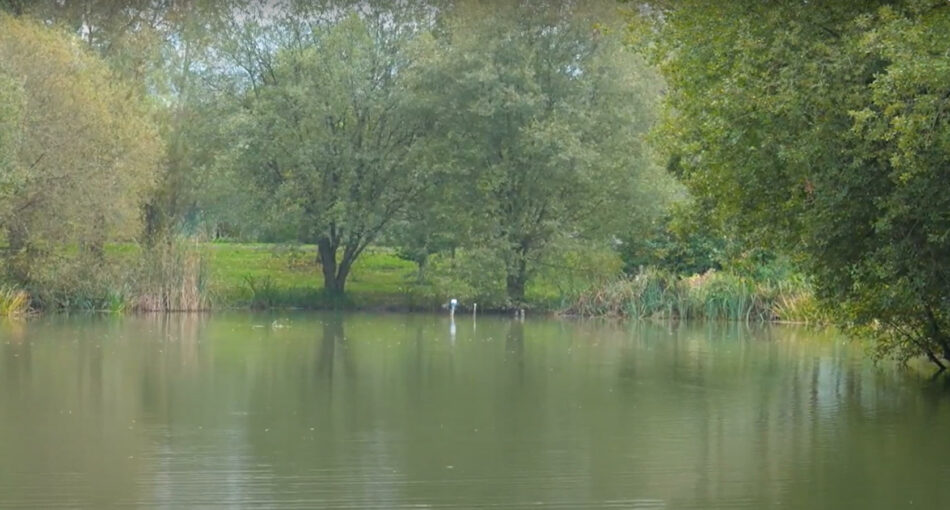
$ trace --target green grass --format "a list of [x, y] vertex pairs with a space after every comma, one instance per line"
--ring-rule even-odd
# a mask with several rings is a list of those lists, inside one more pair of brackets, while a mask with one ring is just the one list
[[[92, 274], [77, 261], [70, 267], [55, 266], [51, 276], [35, 285], [34, 304], [42, 309], [76, 309], [112, 311], [247, 308], [347, 308], [377, 310], [436, 310], [451, 297], [458, 298], [466, 308], [476, 301], [481, 311], [504, 310], [510, 306], [504, 291], [504, 271], [502, 263], [481, 251], [459, 251], [454, 258], [446, 254], [434, 256], [429, 263], [424, 282], [419, 282], [416, 264], [399, 258], [392, 248], [370, 247], [356, 261], [347, 280], [345, 297], [341, 300], [331, 298], [324, 290], [321, 268], [316, 262], [316, 246], [242, 243], [196, 243], [183, 241], [168, 253], [143, 253], [142, 247], [134, 243], [110, 243], [105, 250], [109, 275], [96, 270]], [[620, 261], [613, 252], [592, 252], [589, 247], [576, 248], [550, 254], [529, 281], [526, 290], [527, 308], [536, 311], [552, 311], [562, 308], [581, 292], [619, 271]], [[194, 253], [197, 272], [194, 279], [197, 285], [185, 285], [182, 260], [192, 260]], [[179, 305], [180, 297], [194, 286], [196, 304]]]
[[[0, 316], [25, 314], [32, 306], [45, 309], [125, 311], [140, 310], [204, 310], [210, 308], [347, 308], [381, 310], [436, 310], [451, 297], [459, 298], [465, 307], [477, 302], [481, 311], [504, 310], [510, 307], [504, 292], [504, 271], [499, 261], [477, 250], [436, 256], [429, 263], [425, 282], [419, 283], [415, 264], [399, 258], [390, 248], [372, 247], [359, 256], [348, 278], [344, 300], [332, 299], [324, 292], [321, 269], [315, 258], [316, 247], [269, 244], [213, 243], [193, 244], [185, 241], [169, 251], [146, 253], [134, 243], [114, 243], [106, 246], [107, 265], [96, 267], [59, 265], [37, 288], [0, 287]], [[827, 322], [827, 315], [818, 305], [806, 281], [793, 275], [740, 276], [729, 272], [711, 272], [686, 278], [652, 268], [635, 277], [618, 279], [620, 262], [614, 252], [579, 246], [548, 254], [528, 283], [526, 291], [527, 307], [534, 311], [560, 311], [575, 315], [744, 321]]]
[[[212, 298], [217, 306], [252, 307], [274, 308], [279, 307], [323, 308], [334, 305], [324, 293], [322, 274], [315, 258], [316, 248], [312, 246], [298, 246], [290, 248], [267, 244], [210, 243], [199, 246], [207, 264]], [[415, 266], [410, 262], [400, 259], [390, 250], [383, 248], [370, 248], [358, 258], [347, 281], [345, 306], [361, 308], [407, 308], [407, 284], [415, 275]]]
[[[268, 244], [210, 243], [198, 246], [208, 268], [210, 292], [216, 307], [289, 308], [325, 308], [341, 306], [361, 309], [418, 310], [435, 310], [452, 296], [467, 304], [478, 301], [481, 311], [499, 310], [508, 307], [500, 285], [473, 288], [471, 280], [481, 280], [482, 285], [498, 277], [489, 273], [498, 272], [499, 267], [486, 267], [461, 254], [454, 265], [445, 257], [432, 259], [426, 283], [418, 283], [416, 264], [399, 258], [391, 248], [370, 247], [357, 260], [346, 283], [346, 296], [343, 303], [333, 302], [324, 292], [320, 266], [315, 259], [316, 247], [308, 245], [290, 247]], [[561, 265], [552, 269], [539, 271], [527, 286], [526, 297], [530, 308], [539, 311], [551, 311], [562, 307], [581, 290], [586, 290], [592, 269], [571, 261], [560, 261]], [[615, 274], [619, 267], [619, 260], [607, 262], [603, 253], [597, 253], [598, 257], [589, 257], [598, 267]]]
[[[309, 245], [286, 246], [275, 244], [251, 243], [201, 243], [196, 246], [207, 272], [208, 288], [213, 308], [324, 308], [338, 306], [373, 309], [401, 309], [411, 307], [412, 281], [417, 273], [414, 264], [398, 258], [391, 249], [371, 247], [358, 258], [347, 281], [346, 297], [343, 303], [331, 301], [325, 293], [320, 265], [316, 261], [316, 247]], [[118, 262], [134, 260], [141, 250], [138, 246], [128, 243], [108, 244], [106, 255]]]

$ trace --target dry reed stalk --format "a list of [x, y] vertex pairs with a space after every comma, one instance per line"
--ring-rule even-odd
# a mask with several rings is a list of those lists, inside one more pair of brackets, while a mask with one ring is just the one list
[[10, 287], [2, 287], [0, 290], [0, 316], [11, 317], [16, 317], [26, 315], [30, 310], [30, 304], [31, 300], [29, 294], [23, 290]]

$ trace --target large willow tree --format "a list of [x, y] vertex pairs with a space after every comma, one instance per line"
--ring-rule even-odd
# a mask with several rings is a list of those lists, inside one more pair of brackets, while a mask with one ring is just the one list
[[[399, 12], [378, 4], [375, 9], [296, 11], [278, 23], [268, 39], [263, 32], [253, 35], [249, 52], [260, 51], [246, 67], [250, 78], [238, 171], [262, 198], [261, 220], [287, 232], [300, 242], [317, 244], [326, 292], [333, 296], [342, 296], [353, 263], [402, 211], [413, 204], [425, 182], [425, 169], [413, 162], [422, 131], [422, 119], [414, 113], [412, 97], [405, 80], [413, 68], [406, 49], [416, 30], [398, 18]], [[395, 2], [392, 9], [401, 9], [401, 3]]]
[[226, 39], [229, 26], [252, 5], [271, 2], [251, 0], [186, 0], [164, 1], [114, 0], [31, 0], [0, 2], [0, 8], [18, 16], [36, 19], [46, 25], [74, 34], [76, 39], [106, 62], [117, 78], [153, 101], [153, 119], [159, 128], [166, 152], [154, 186], [144, 206], [144, 229], [142, 238], [146, 245], [173, 240], [175, 234], [194, 231], [197, 219], [203, 217], [214, 177], [211, 170], [216, 156], [228, 143], [220, 138], [220, 119], [231, 106], [229, 88], [232, 84], [221, 69], [233, 65], [216, 53]]
[[495, 249], [504, 268], [507, 295], [513, 305], [523, 304], [526, 284], [544, 254], [560, 240], [571, 238], [589, 243], [603, 242], [628, 232], [631, 224], [653, 211], [656, 195], [651, 192], [663, 178], [652, 169], [643, 138], [653, 122], [653, 103], [658, 93], [657, 78], [637, 56], [625, 50], [602, 23], [617, 8], [613, 3], [520, 1], [507, 3], [461, 2], [448, 15], [440, 33], [430, 43], [419, 89], [424, 91], [437, 134], [430, 146], [434, 159], [451, 168], [455, 179], [454, 200], [461, 204], [458, 214], [475, 226], [477, 242]]
[[41, 24], [0, 14], [0, 189], [0, 226], [8, 272], [23, 284], [41, 277], [45, 262], [77, 254], [98, 257], [107, 238], [130, 237], [137, 235], [142, 201], [152, 183], [162, 150], [157, 135], [138, 96], [118, 80], [105, 64], [82, 47], [75, 39]]
[[670, 165], [721, 220], [737, 225], [754, 240], [776, 245], [796, 255], [815, 277], [819, 293], [826, 305], [839, 311], [842, 322], [876, 338], [879, 354], [892, 354], [903, 360], [921, 354], [942, 368], [950, 357], [950, 188], [950, 4], [943, 0], [873, 1], [748, 1], [726, 2], [657, 2], [650, 8], [641, 7], [633, 25], [650, 44], [670, 87], [661, 135], [670, 154]]

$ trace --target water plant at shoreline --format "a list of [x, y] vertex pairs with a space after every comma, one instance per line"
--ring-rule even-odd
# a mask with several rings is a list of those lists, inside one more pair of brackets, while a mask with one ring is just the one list
[[30, 310], [30, 295], [25, 291], [16, 287], [6, 286], [0, 286], [0, 317], [16, 317], [26, 315]]
[[169, 242], [152, 248], [143, 254], [135, 280], [131, 284], [135, 290], [129, 301], [133, 310], [152, 312], [179, 311], [198, 311], [210, 309], [210, 300], [208, 291], [206, 266], [199, 251], [181, 242]]
[[654, 269], [646, 269], [634, 276], [621, 278], [582, 293], [574, 302], [561, 313], [566, 315], [627, 317], [641, 319], [717, 320], [747, 322], [773, 322], [824, 323], [829, 320], [818, 307], [807, 283], [801, 279], [775, 280], [758, 280], [728, 272], [711, 270], [701, 275], [680, 276], [670, 272]]

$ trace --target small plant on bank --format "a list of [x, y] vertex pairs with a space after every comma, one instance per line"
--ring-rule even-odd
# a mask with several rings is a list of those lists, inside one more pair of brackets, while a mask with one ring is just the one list
[[28, 314], [30, 310], [30, 298], [28, 293], [24, 290], [9, 286], [0, 286], [0, 317], [18, 317]]

